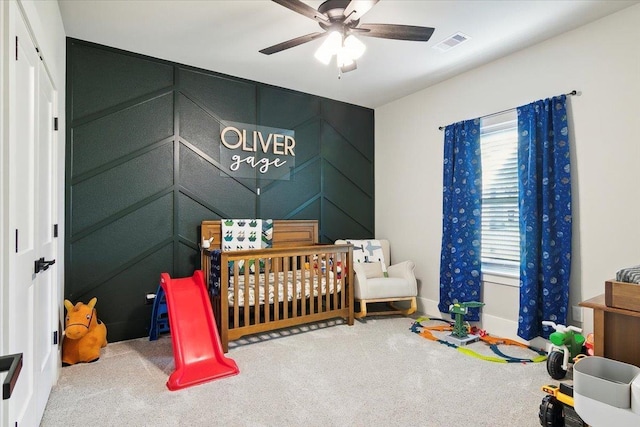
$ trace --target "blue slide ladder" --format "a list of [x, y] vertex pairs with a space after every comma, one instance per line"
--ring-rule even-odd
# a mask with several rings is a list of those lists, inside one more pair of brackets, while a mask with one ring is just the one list
[[150, 341], [156, 340], [159, 338], [159, 334], [163, 333], [170, 332], [168, 312], [165, 293], [161, 285], [159, 285], [153, 305], [149, 337]]

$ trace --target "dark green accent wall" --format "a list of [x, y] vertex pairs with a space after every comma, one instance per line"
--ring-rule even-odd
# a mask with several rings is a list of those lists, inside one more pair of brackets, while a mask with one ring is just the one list
[[[67, 89], [65, 297], [75, 303], [98, 296], [98, 315], [107, 325], [109, 342], [148, 336], [152, 306], [145, 304], [144, 293], [156, 291], [160, 272], [168, 272], [175, 277], [189, 276], [199, 267], [198, 228], [203, 219], [232, 218], [319, 219], [321, 242], [331, 242], [339, 238], [364, 238], [374, 236], [374, 110], [186, 66], [70, 38], [67, 42]], [[235, 179], [219, 175], [220, 120], [295, 130], [296, 164], [292, 180]]]

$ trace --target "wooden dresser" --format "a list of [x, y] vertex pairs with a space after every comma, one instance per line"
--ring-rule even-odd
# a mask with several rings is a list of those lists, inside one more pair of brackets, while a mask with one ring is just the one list
[[640, 367], [640, 311], [607, 306], [605, 300], [605, 293], [584, 301], [578, 305], [594, 310], [594, 349], [595, 355], [604, 357], [635, 365]]

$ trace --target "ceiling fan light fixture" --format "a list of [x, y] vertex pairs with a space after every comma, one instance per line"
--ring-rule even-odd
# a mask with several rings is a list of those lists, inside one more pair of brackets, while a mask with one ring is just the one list
[[343, 49], [347, 51], [351, 59], [356, 60], [360, 58], [364, 53], [366, 49], [365, 44], [361, 42], [358, 38], [351, 34], [345, 38], [344, 43]]
[[350, 58], [348, 53], [347, 53], [342, 49], [341, 49], [336, 58], [337, 63], [339, 68], [345, 67], [349, 67], [349, 65], [353, 64], [353, 59]]
[[346, 49], [340, 49], [337, 54], [337, 65], [339, 68], [343, 68], [343, 67], [347, 68], [353, 64], [354, 60]]
[[261, 50], [258, 52], [268, 55], [298, 46], [323, 37], [327, 37], [320, 47], [316, 50], [314, 56], [325, 65], [329, 65], [335, 54], [338, 68], [342, 73], [357, 69], [356, 60], [362, 56], [366, 49], [365, 45], [351, 33], [369, 37], [388, 39], [426, 42], [430, 40], [435, 28], [410, 25], [378, 23], [360, 23], [361, 18], [381, 0], [325, 0], [315, 9], [302, 0], [270, 0], [276, 3], [315, 21], [324, 32], [315, 32], [279, 43]]
[[314, 55], [319, 61], [326, 65], [330, 63], [332, 57], [341, 49], [342, 41], [342, 35], [337, 31], [331, 31], [325, 41], [322, 44], [316, 51]]

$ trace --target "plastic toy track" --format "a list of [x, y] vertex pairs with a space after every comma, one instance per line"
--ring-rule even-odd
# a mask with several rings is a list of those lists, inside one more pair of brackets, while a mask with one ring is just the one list
[[562, 367], [564, 355], [562, 352], [552, 351], [549, 355], [547, 359], [547, 370], [549, 374], [553, 379], [558, 380], [563, 379], [566, 375], [567, 371], [564, 369]]
[[553, 396], [549, 395], [544, 397], [539, 409], [539, 418], [541, 426], [546, 427], [560, 427], [564, 426], [564, 421], [562, 411], [562, 404]]

